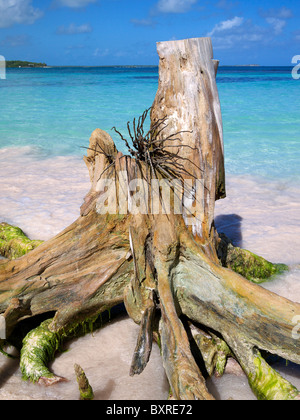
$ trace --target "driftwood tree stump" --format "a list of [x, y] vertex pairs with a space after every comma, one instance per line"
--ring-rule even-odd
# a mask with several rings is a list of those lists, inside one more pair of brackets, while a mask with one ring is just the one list
[[34, 331], [24, 340], [21, 361], [24, 376], [41, 382], [52, 383], [59, 379], [45, 369], [38, 370], [32, 362], [35, 357], [34, 349], [39, 348], [39, 363], [43, 365], [47, 362], [43, 341], [51, 340], [53, 352], [58, 348], [60, 337], [77, 328], [80, 323], [93, 320], [102, 312], [124, 301], [129, 316], [141, 326], [130, 374], [139, 374], [145, 367], [150, 356], [153, 338], [159, 343], [164, 366], [174, 399], [214, 399], [207, 390], [203, 373], [196, 362], [191, 349], [191, 340], [198, 345], [208, 373], [222, 373], [228, 356], [235, 357], [247, 375], [252, 388], [259, 398], [272, 399], [299, 399], [299, 392], [271, 368], [261, 355], [262, 351], [280, 356], [296, 363], [300, 363], [300, 346], [293, 333], [295, 316], [300, 315], [300, 305], [271, 293], [221, 265], [217, 252], [220, 240], [214, 226], [214, 201], [225, 196], [224, 158], [221, 113], [216, 83], [217, 62], [213, 60], [212, 46], [209, 38], [157, 43], [160, 61], [158, 90], [151, 111], [151, 129], [144, 135], [143, 124], [146, 115], [128, 131], [133, 144], [128, 141], [130, 155], [126, 156], [118, 152], [110, 136], [98, 128], [93, 132], [85, 160], [91, 177], [91, 189], [85, 198], [79, 219], [58, 235], [17, 260], [0, 262], [0, 312], [5, 316], [8, 340], [13, 335], [15, 327], [21, 320], [43, 314], [54, 314], [53, 320], [44, 322], [38, 332]]

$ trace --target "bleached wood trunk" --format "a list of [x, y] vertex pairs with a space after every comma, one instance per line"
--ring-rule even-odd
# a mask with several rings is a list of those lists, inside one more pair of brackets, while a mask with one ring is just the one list
[[151, 120], [155, 121], [168, 115], [168, 126], [164, 132], [166, 136], [181, 131], [186, 131], [179, 136], [179, 140], [167, 143], [174, 150], [174, 145], [178, 145], [180, 155], [185, 159], [184, 164], [187, 170], [197, 179], [201, 180], [202, 190], [199, 195], [203, 198], [203, 209], [202, 222], [196, 220], [192, 223], [194, 232], [206, 240], [211, 237], [211, 230], [214, 218], [214, 210], [215, 200], [225, 197], [225, 182], [223, 132], [220, 104], [216, 82], [217, 61], [213, 60], [213, 52], [210, 38], [197, 38], [178, 41], [173, 41], [158, 43], [157, 48], [160, 60], [159, 85], [151, 115]]

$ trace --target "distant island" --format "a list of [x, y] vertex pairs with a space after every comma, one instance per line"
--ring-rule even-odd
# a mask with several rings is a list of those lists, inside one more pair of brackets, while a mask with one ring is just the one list
[[223, 65], [220, 67], [259, 67], [262, 65], [258, 64], [240, 64], [236, 65]]
[[236, 65], [236, 67], [260, 67], [260, 65], [258, 64], [246, 64], [242, 65]]
[[38, 63], [26, 61], [22, 61], [19, 60], [15, 61], [6, 61], [6, 67], [9, 68], [31, 68], [36, 68], [47, 67], [47, 64], [45, 63]]

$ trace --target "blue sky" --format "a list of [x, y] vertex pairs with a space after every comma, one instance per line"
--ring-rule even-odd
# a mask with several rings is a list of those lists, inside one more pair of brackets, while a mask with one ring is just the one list
[[0, 0], [0, 54], [8, 60], [16, 59], [45, 62], [50, 65], [158, 65], [158, 57], [156, 51], [156, 42], [195, 37], [210, 36], [213, 42], [215, 58], [220, 59], [222, 65], [247, 64], [274, 65], [291, 65], [292, 57], [300, 54], [300, 0], [281, 1], [277, 0], [219, 0], [212, 1], [200, 0], [10, 0]]

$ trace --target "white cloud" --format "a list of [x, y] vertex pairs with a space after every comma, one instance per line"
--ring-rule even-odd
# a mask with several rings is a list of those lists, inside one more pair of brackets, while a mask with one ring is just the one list
[[32, 0], [0, 0], [0, 28], [5, 28], [13, 26], [15, 24], [32, 24], [43, 15], [43, 12], [39, 9], [32, 7]]
[[282, 31], [286, 24], [286, 22], [285, 20], [273, 17], [269, 17], [267, 18], [266, 19], [267, 23], [269, 23], [273, 28], [275, 35], [278, 35], [282, 33]]
[[77, 26], [74, 24], [72, 23], [67, 27], [63, 25], [58, 28], [56, 33], [62, 35], [69, 35], [78, 34], [91, 33], [93, 30], [90, 24], [84, 24]]
[[253, 24], [250, 19], [246, 20], [242, 18], [236, 17], [230, 20], [223, 21], [216, 25], [207, 35], [212, 37], [214, 49], [230, 49], [234, 48], [247, 49], [251, 47], [254, 43], [267, 44], [274, 38], [274, 33], [270, 34], [270, 31], [263, 27]]
[[110, 54], [110, 50], [107, 48], [103, 50], [99, 48], [96, 48], [93, 54], [94, 57], [104, 57], [109, 55]]
[[238, 34], [232, 34], [222, 37], [220, 36], [213, 39], [213, 45], [215, 50], [220, 50], [236, 48], [247, 49], [257, 42], [262, 42], [264, 38], [262, 34], [258, 33], [254, 33], [250, 34], [246, 33], [242, 33]]
[[217, 33], [230, 30], [234, 28], [238, 27], [242, 25], [244, 21], [244, 18], [240, 17], [234, 17], [234, 18], [229, 20], [223, 21], [217, 24], [212, 30], [212, 31], [207, 34], [208, 37], [210, 37]]
[[293, 14], [291, 10], [285, 7], [281, 7], [283, 8], [279, 9], [278, 13], [276, 17], [285, 19], [290, 18], [294, 17], [293, 16]]
[[219, 0], [219, 1], [216, 5], [216, 7], [226, 10], [228, 10], [232, 9], [237, 6], [239, 2], [233, 2], [226, 0]]
[[55, 3], [60, 6], [63, 6], [73, 8], [80, 8], [85, 7], [92, 3], [94, 3], [98, 0], [57, 0]]
[[194, 4], [199, 0], [159, 0], [156, 7], [157, 11], [161, 13], [183, 13], [189, 10], [193, 4]]
[[25, 34], [21, 35], [6, 36], [6, 38], [1, 41], [0, 44], [1, 46], [12, 47], [17, 47], [26, 45], [29, 41], [29, 39], [28, 35], [23, 35]]
[[151, 19], [153, 18], [148, 18], [144, 19], [131, 19], [131, 23], [136, 26], [143, 26], [145, 27], [154, 26], [157, 24]]
[[294, 38], [296, 41], [300, 41], [300, 30], [298, 30], [293, 33], [294, 37]]
[[286, 20], [292, 18], [293, 14], [292, 10], [287, 8], [284, 6], [279, 9], [274, 9], [274, 8], [266, 10], [261, 10], [260, 12], [261, 16], [265, 18], [266, 22], [271, 26], [275, 35], [280, 35], [286, 25]]
[[266, 10], [261, 10], [260, 13], [264, 18], [269, 17], [283, 19], [293, 18], [293, 13], [291, 9], [289, 9], [284, 6], [282, 8], [278, 9], [274, 9], [274, 8]]
[[228, 20], [222, 21], [215, 25], [211, 31], [205, 35], [212, 38], [214, 49], [231, 49], [235, 48], [244, 49], [248, 49], [259, 43], [260, 46], [265, 46], [274, 45], [277, 36], [283, 32], [287, 22], [284, 18], [279, 18], [278, 16], [291, 16], [290, 9], [283, 8], [275, 11], [272, 8], [272, 13], [278, 17], [272, 16], [264, 16], [265, 20], [268, 24], [263, 26], [253, 23], [251, 19], [246, 19], [237, 16]]

